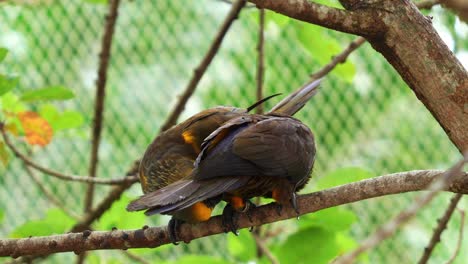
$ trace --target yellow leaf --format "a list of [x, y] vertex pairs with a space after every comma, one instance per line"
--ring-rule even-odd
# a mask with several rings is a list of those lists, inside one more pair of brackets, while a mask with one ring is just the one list
[[7, 165], [9, 160], [9, 156], [4, 143], [3, 141], [0, 141], [0, 158], [1, 164], [2, 162], [5, 167]]
[[4, 128], [5, 128], [5, 130], [9, 132], [15, 136], [18, 136], [19, 134], [19, 130], [16, 124], [14, 123], [7, 123]]
[[18, 118], [19, 118], [25, 133], [26, 141], [31, 145], [35, 145], [44, 146], [50, 143], [53, 135], [53, 131], [50, 125], [44, 118], [40, 117], [37, 113], [30, 111], [27, 111], [18, 113]]

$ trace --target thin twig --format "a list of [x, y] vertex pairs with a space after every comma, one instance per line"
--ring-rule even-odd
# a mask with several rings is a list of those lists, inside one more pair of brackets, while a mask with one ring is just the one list
[[444, 213], [443, 217], [438, 220], [438, 225], [434, 230], [428, 246], [425, 247], [423, 254], [417, 264], [423, 264], [427, 263], [436, 245], [440, 242], [442, 233], [447, 227], [447, 224], [456, 208], [458, 203], [462, 197], [462, 194], [455, 194], [452, 198], [449, 205]]
[[152, 263], [148, 261], [141, 257], [137, 255], [132, 253], [125, 250], [126, 251], [121, 251], [121, 253], [130, 259], [141, 263], [144, 264], [148, 264]]
[[[0, 239], [0, 256], [7, 256], [16, 257], [24, 255], [40, 255], [71, 251], [78, 253], [89, 250], [104, 249], [122, 249], [155, 247], [171, 243], [167, 227], [145, 227], [135, 230], [87, 231], [79, 233], [71, 233], [60, 235], [14, 239]], [[351, 183], [312, 193], [297, 196], [299, 215], [301, 215], [336, 206], [387, 195], [407, 192], [425, 190], [434, 182], [438, 181], [440, 175], [452, 175], [451, 172], [429, 170], [427, 171], [413, 171], [396, 173]], [[251, 218], [244, 214], [240, 215], [238, 221], [239, 228], [246, 228], [252, 226], [257, 226], [282, 220], [297, 217], [297, 212], [290, 206], [284, 205], [279, 216], [276, 203], [272, 203], [251, 209]], [[179, 229], [179, 238], [183, 241], [187, 241], [224, 232], [222, 225], [222, 220], [220, 216], [216, 216], [207, 221], [195, 224], [180, 224]], [[450, 185], [443, 190], [460, 193], [468, 193], [468, 173], [462, 172], [456, 174], [455, 178]]]
[[85, 215], [71, 230], [71, 232], [79, 232], [88, 229], [91, 224], [96, 220], [100, 218], [112, 205], [116, 200], [120, 199], [120, 198], [124, 191], [128, 189], [132, 184], [124, 184], [117, 186], [113, 187], [109, 193], [94, 209], [87, 213]]
[[[118, 7], [121, 0], [109, 0], [109, 13], [106, 17], [106, 22], [101, 45], [101, 51], [99, 55], [99, 59], [98, 78], [96, 82], [96, 92], [94, 114], [94, 118], [92, 134], [92, 145], [90, 158], [89, 177], [95, 177], [98, 163], [98, 154], [100, 142], [102, 128], [104, 109], [105, 90], [107, 78], [107, 74], [111, 50], [111, 46], [115, 27], [116, 20], [118, 15]], [[90, 182], [85, 196], [84, 207], [85, 212], [89, 212], [91, 208], [94, 194], [94, 184]]]
[[177, 103], [170, 115], [166, 121], [161, 127], [161, 131], [164, 131], [176, 124], [178, 118], [184, 109], [186, 104], [188, 100], [195, 90], [199, 82], [209, 66], [217, 52], [221, 44], [223, 39], [233, 22], [238, 16], [241, 9], [245, 6], [246, 2], [245, 0], [237, 0], [232, 6], [228, 14], [216, 35], [216, 36], [209, 49], [205, 56], [199, 65], [194, 69], [193, 75], [191, 79]]
[[358, 256], [365, 251], [375, 246], [385, 239], [389, 237], [402, 225], [415, 216], [417, 212], [431, 201], [440, 191], [444, 190], [461, 171], [465, 163], [468, 162], [468, 153], [466, 153], [461, 161], [457, 162], [451, 169], [438, 177], [428, 186], [428, 192], [416, 198], [409, 208], [399, 213], [395, 218], [383, 225], [374, 233], [368, 237], [361, 243], [359, 247], [352, 251], [337, 258], [334, 262], [334, 264], [346, 264], [353, 263]]
[[[344, 63], [350, 54], [361, 46], [367, 41], [362, 37], [358, 37], [352, 41], [344, 50], [337, 55], [333, 57], [331, 61], [326, 65], [321, 68], [321, 69], [314, 73], [310, 76], [312, 80], [316, 80], [326, 76], [330, 72], [339, 64]], [[440, 3], [436, 0], [427, 0], [415, 3], [418, 8], [423, 9], [429, 9]]]
[[[265, 73], [264, 64], [264, 37], [265, 15], [265, 9], [259, 9], [259, 26], [258, 31], [257, 54], [257, 63], [256, 86], [256, 93], [257, 101], [260, 101], [263, 97], [263, 93], [264, 71]], [[263, 113], [263, 104], [260, 104], [256, 109], [257, 114]]]
[[279, 264], [279, 262], [278, 260], [272, 253], [265, 244], [265, 241], [256, 233], [252, 233], [252, 235], [255, 241], [257, 248], [261, 251], [263, 255], [265, 255], [272, 264]]
[[28, 174], [42, 192], [48, 200], [52, 203], [71, 217], [75, 219], [76, 220], [80, 218], [74, 211], [68, 209], [68, 207], [55, 197], [55, 195], [49, 191], [31, 168], [26, 164], [24, 164], [24, 167]]
[[464, 229], [465, 215], [465, 211], [460, 209], [458, 209], [458, 210], [460, 214], [460, 222], [459, 235], [457, 243], [457, 245], [453, 254], [446, 264], [452, 264], [455, 260], [460, 251], [462, 242], [463, 240]]
[[94, 178], [87, 176], [83, 176], [60, 173], [60, 172], [44, 167], [38, 164], [19, 151], [19, 149], [14, 146], [6, 132], [3, 127], [3, 124], [0, 124], [0, 131], [2, 134], [4, 141], [7, 146], [13, 153], [27, 165], [41, 172], [46, 174], [57, 178], [62, 180], [69, 181], [88, 183], [104, 184], [109, 185], [116, 185], [129, 183], [133, 183], [138, 181], [138, 177], [134, 176], [126, 177], [114, 178], [100, 179]]
[[310, 76], [312, 80], [316, 80], [321, 78], [325, 76], [331, 71], [339, 64], [345, 62], [347, 58], [352, 52], [358, 48], [364, 43], [366, 42], [365, 38], [361, 37], [357, 37], [356, 39], [349, 44], [347, 48], [337, 55], [326, 65], [321, 68], [321, 69]]
[[414, 4], [420, 9], [430, 9], [434, 6], [441, 3], [437, 0], [422, 0], [424, 1], [420, 1]]

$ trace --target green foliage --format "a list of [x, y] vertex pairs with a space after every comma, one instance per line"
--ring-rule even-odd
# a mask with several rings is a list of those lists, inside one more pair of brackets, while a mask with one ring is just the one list
[[206, 255], [185, 255], [174, 261], [160, 262], [158, 263], [165, 264], [193, 264], [197, 263], [212, 264], [222, 264], [229, 263], [219, 257], [215, 257]]
[[5, 48], [1, 48], [0, 46], [0, 62], [1, 62], [5, 59], [7, 54], [8, 54], [8, 50]]
[[345, 184], [373, 177], [374, 176], [371, 172], [361, 168], [355, 167], [348, 167], [346, 168], [341, 168], [334, 171], [319, 179], [316, 184], [316, 189], [318, 190], [330, 188], [336, 186]]
[[46, 104], [41, 106], [39, 110], [39, 114], [45, 119], [47, 120], [54, 130], [54, 131], [58, 131], [62, 130], [67, 129], [77, 128], [83, 125], [84, 121], [83, 116], [79, 112], [71, 110], [66, 110], [61, 113], [59, 111], [54, 105], [50, 104]]
[[124, 195], [117, 202], [113, 203], [112, 207], [104, 213], [97, 223], [97, 228], [100, 230], [110, 230], [115, 227], [119, 229], [133, 229], [137, 227], [141, 227], [144, 225], [146, 218], [143, 213], [130, 213], [126, 211], [126, 207], [131, 200], [131, 199]]
[[82, 0], [85, 2], [93, 4], [107, 4], [108, 2], [108, 0]]
[[280, 246], [274, 247], [274, 251], [281, 262], [296, 263], [328, 263], [342, 253], [356, 246], [356, 242], [350, 234], [351, 226], [357, 220], [357, 216], [352, 211], [342, 208], [330, 208], [300, 217], [298, 222], [299, 230], [288, 237]]
[[[332, 57], [341, 52], [342, 48], [338, 41], [327, 34], [321, 27], [305, 23], [298, 23], [298, 38], [303, 47], [310, 53], [310, 57], [321, 65], [329, 63]], [[355, 76], [356, 70], [354, 66], [350, 61], [346, 61], [346, 62], [337, 66], [331, 73], [334, 77], [343, 78], [347, 82], [351, 82]]]
[[20, 98], [22, 101], [29, 102], [39, 101], [54, 100], [66, 100], [74, 98], [74, 93], [70, 90], [67, 88], [60, 86], [50, 86], [52, 87], [48, 87], [29, 91], [23, 93]]
[[255, 259], [256, 253], [256, 245], [254, 240], [252, 236], [247, 229], [242, 229], [239, 233], [239, 237], [232, 234], [228, 234], [227, 241], [227, 247], [230, 255], [243, 262], [247, 262], [251, 260]]
[[333, 207], [309, 214], [301, 217], [299, 222], [299, 229], [306, 229], [310, 227], [316, 227], [325, 229], [329, 230], [333, 232], [348, 232], [351, 226], [357, 219], [355, 213], [350, 210], [342, 208]]
[[310, 228], [303, 229], [288, 237], [286, 241], [281, 246], [277, 247], [274, 251], [277, 255], [281, 263], [327, 263], [339, 254], [339, 246], [336, 240], [335, 234], [329, 230], [317, 227], [308, 227]]
[[27, 109], [26, 105], [21, 101], [20, 101], [18, 96], [13, 93], [10, 92], [0, 97], [0, 105], [1, 109], [3, 112], [16, 113], [24, 111]]
[[0, 96], [1, 96], [10, 91], [17, 86], [19, 80], [17, 77], [7, 76], [0, 74]]
[[33, 220], [29, 221], [18, 227], [10, 234], [10, 237], [15, 238], [22, 238], [30, 236], [45, 236], [47, 235], [64, 233], [72, 227], [75, 222], [74, 219], [69, 216], [59, 209], [51, 209], [47, 211], [45, 218], [38, 220]]

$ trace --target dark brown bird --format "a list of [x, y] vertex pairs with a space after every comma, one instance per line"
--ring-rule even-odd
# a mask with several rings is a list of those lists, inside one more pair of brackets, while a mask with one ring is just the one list
[[[278, 103], [267, 115], [250, 115], [247, 110], [229, 107], [219, 107], [203, 111], [157, 137], [146, 151], [140, 166], [140, 179], [145, 195], [128, 206], [128, 211], [147, 210], [146, 215], [158, 213], [171, 214], [174, 220], [180, 220], [193, 223], [207, 220], [211, 215], [211, 209], [223, 198], [237, 211], [246, 208], [246, 200], [256, 196], [265, 196], [272, 197], [281, 204], [291, 202], [295, 208], [295, 192], [304, 186], [309, 177], [315, 155], [313, 135], [305, 125], [290, 116], [298, 111], [316, 92], [320, 80], [307, 85]], [[172, 239], [176, 240], [174, 230], [171, 231]], [[172, 220], [172, 229], [177, 228]], [[194, 169], [193, 161], [197, 158]], [[231, 230], [236, 228], [231, 226]]]

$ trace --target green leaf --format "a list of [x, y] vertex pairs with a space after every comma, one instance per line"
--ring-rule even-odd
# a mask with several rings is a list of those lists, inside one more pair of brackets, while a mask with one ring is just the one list
[[84, 124], [84, 119], [82, 115], [78, 111], [67, 110], [62, 113], [60, 113], [54, 105], [50, 104], [46, 104], [40, 107], [39, 113], [42, 117], [47, 120], [52, 127], [54, 131], [58, 131], [66, 129], [70, 129], [79, 127]]
[[230, 263], [218, 257], [209, 256], [205, 255], [185, 255], [177, 260], [175, 263], [180, 264], [193, 264], [197, 263], [210, 264], [221, 264]]
[[5, 48], [0, 48], [0, 62], [1, 62], [5, 59], [8, 52], [9, 51]]
[[275, 251], [279, 259], [280, 263], [315, 263], [313, 264], [327, 263], [336, 257], [340, 251], [339, 245], [337, 243], [335, 233], [323, 228], [315, 227], [308, 227], [310, 228], [300, 230], [287, 238], [287, 239], [281, 246], [276, 248]]
[[248, 262], [251, 260], [255, 260], [256, 252], [256, 247], [255, 242], [252, 236], [247, 229], [241, 229], [238, 237], [230, 233], [227, 238], [227, 247], [230, 254], [231, 255], [244, 262]]
[[115, 202], [109, 210], [99, 219], [98, 224], [98, 229], [105, 230], [110, 230], [114, 227], [121, 229], [128, 229], [138, 227], [142, 227], [145, 223], [146, 219], [144, 213], [131, 213], [126, 210], [126, 207], [131, 200], [127, 196], [123, 195], [119, 201]]
[[16, 113], [24, 111], [27, 109], [25, 104], [19, 100], [18, 96], [10, 92], [0, 97], [0, 108], [3, 112]]
[[266, 11], [265, 20], [265, 24], [269, 24], [267, 23], [271, 21], [281, 28], [288, 24], [291, 19], [287, 16], [273, 12], [268, 10]]
[[315, 187], [316, 190], [320, 190], [329, 188], [365, 179], [375, 176], [371, 172], [361, 168], [355, 167], [349, 167], [347, 168], [343, 168], [336, 170], [325, 176], [319, 179]]
[[23, 95], [19, 98], [23, 101], [28, 102], [43, 100], [66, 100], [74, 98], [74, 94], [70, 89], [60, 86], [52, 86], [54, 87], [50, 87], [38, 89], [30, 91], [23, 93]]
[[324, 5], [331, 7], [342, 9], [343, 9], [342, 5], [338, 2], [340, 1], [334, 0], [314, 0], [313, 2]]
[[4, 216], [4, 213], [1, 209], [0, 211], [0, 224], [3, 220]]
[[63, 233], [68, 230], [72, 227], [75, 221], [61, 210], [56, 208], [48, 210], [45, 218], [40, 220], [36, 220], [30, 221], [16, 228], [10, 235], [10, 237], [15, 238], [19, 238], [31, 236], [45, 236], [47, 235]]
[[326, 209], [310, 214], [305, 215], [300, 218], [299, 225], [299, 229], [305, 229], [311, 227], [317, 227], [329, 230], [335, 232], [345, 231], [349, 230], [352, 224], [356, 222], [357, 218], [356, 214], [350, 210], [342, 208], [334, 207]]
[[84, 0], [84, 2], [95, 4], [107, 4], [108, 2], [108, 0]]
[[[325, 65], [329, 63], [333, 57], [340, 53], [343, 49], [337, 40], [326, 34], [323, 28], [313, 25], [298, 22], [296, 25], [300, 28], [298, 31], [298, 37], [301, 44], [309, 53], [312, 59], [316, 61], [321, 65]], [[352, 81], [356, 72], [354, 65], [348, 60], [345, 63], [337, 65], [331, 73], [348, 82]]]
[[7, 76], [0, 74], [0, 96], [4, 95], [5, 94], [17, 86], [19, 79], [20, 78], [16, 77]]

